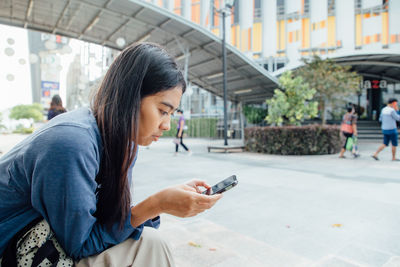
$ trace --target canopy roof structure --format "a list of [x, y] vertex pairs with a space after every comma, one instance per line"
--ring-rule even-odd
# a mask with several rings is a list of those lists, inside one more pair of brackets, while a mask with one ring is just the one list
[[342, 65], [351, 65], [352, 69], [364, 77], [364, 79], [377, 79], [386, 80], [391, 83], [400, 83], [400, 53], [373, 53], [369, 54], [355, 54], [337, 57], [333, 58], [336, 62]]
[[[363, 76], [364, 80], [372, 80], [376, 79], [381, 80], [385, 80], [389, 83], [400, 83], [400, 51], [393, 48], [389, 49], [378, 49], [366, 51], [355, 51], [351, 53], [338, 53], [333, 55], [320, 57], [323, 59], [330, 58], [338, 64], [343, 65], [351, 66], [351, 70], [356, 72]], [[274, 72], [274, 76], [278, 77], [287, 70], [293, 70], [303, 66], [302, 61], [297, 63], [280, 69]]]
[[[5, 0], [0, 2], [0, 23], [48, 33], [56, 34], [102, 45], [120, 50], [135, 42], [145, 41], [158, 43], [166, 48], [172, 55], [176, 57], [181, 67], [188, 66], [187, 76], [189, 81], [219, 96], [223, 96], [222, 49], [221, 39], [206, 29], [183, 18], [149, 3], [138, 0], [31, 0]], [[227, 75], [228, 79], [227, 94], [228, 100], [246, 103], [260, 103], [273, 95], [273, 91], [278, 85], [277, 79], [234, 47], [227, 43]], [[126, 42], [125, 46], [117, 46], [117, 39], [122, 37]]]

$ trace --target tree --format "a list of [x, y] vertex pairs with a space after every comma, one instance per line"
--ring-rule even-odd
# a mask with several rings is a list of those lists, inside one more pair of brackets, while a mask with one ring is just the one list
[[14, 106], [11, 110], [9, 117], [16, 120], [23, 119], [33, 119], [35, 122], [44, 120], [43, 119], [43, 115], [42, 110], [43, 112], [43, 107], [39, 104], [37, 103], [33, 103], [35, 104], [27, 105], [20, 105]]
[[359, 89], [359, 85], [362, 77], [356, 73], [350, 71], [351, 66], [340, 66], [330, 59], [322, 60], [319, 56], [315, 56], [311, 59], [302, 59], [305, 65], [296, 71], [296, 74], [302, 76], [305, 82], [315, 89], [316, 93], [314, 99], [318, 101], [321, 113], [322, 124], [326, 124], [326, 109], [328, 103], [334, 106], [337, 101], [348, 95], [356, 93]]
[[243, 108], [243, 111], [245, 116], [250, 123], [254, 124], [258, 124], [262, 122], [265, 118], [267, 114], [267, 109], [259, 107], [254, 107], [249, 105], [245, 105]]
[[266, 119], [269, 123], [277, 125], [287, 124], [296, 125], [300, 125], [305, 118], [311, 118], [316, 116], [318, 111], [318, 103], [314, 101], [310, 101], [316, 92], [315, 89], [311, 88], [307, 83], [305, 83], [302, 77], [298, 76], [294, 78], [292, 71], [288, 71], [283, 73], [279, 80], [281, 89], [275, 89], [274, 96], [266, 101], [268, 105], [268, 114]]

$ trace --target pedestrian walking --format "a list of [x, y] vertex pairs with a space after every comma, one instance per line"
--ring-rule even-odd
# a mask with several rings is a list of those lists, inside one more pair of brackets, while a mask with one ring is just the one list
[[175, 142], [175, 155], [179, 154], [178, 153], [179, 147], [180, 144], [188, 153], [189, 156], [190, 154], [191, 156], [192, 152], [183, 142], [183, 138], [185, 125], [185, 121], [182, 110], [178, 109], [177, 112], [178, 117], [179, 115], [179, 119], [177, 127], [177, 132]]
[[44, 265], [50, 261], [52, 266], [142, 266], [153, 267], [175, 265], [167, 242], [154, 229], [160, 225], [160, 214], [165, 213], [180, 217], [192, 217], [212, 207], [222, 196], [201, 194], [202, 190], [212, 188], [203, 181], [196, 180], [164, 189], [135, 204], [131, 200], [132, 171], [138, 155], [138, 146], [146, 146], [159, 139], [163, 132], [170, 129], [171, 116], [178, 107], [186, 86], [182, 73], [173, 59], [163, 48], [151, 43], [136, 43], [123, 50], [109, 68], [92, 101], [91, 107], [79, 109], [54, 118], [0, 158], [0, 266], [31, 266], [33, 262], [40, 263], [46, 258]]
[[381, 127], [383, 135], [383, 144], [379, 146], [378, 150], [371, 156], [376, 160], [379, 160], [378, 155], [384, 148], [388, 146], [391, 141], [392, 147], [392, 161], [400, 161], [400, 160], [396, 158], [396, 149], [398, 145], [398, 133], [396, 121], [400, 121], [400, 117], [397, 99], [393, 98], [389, 98], [387, 106], [382, 109], [379, 120], [381, 123]]
[[[339, 158], [345, 158], [344, 154], [347, 148], [351, 151], [354, 157], [358, 157], [359, 155], [356, 149], [356, 145], [355, 139], [357, 136], [357, 116], [353, 113], [355, 113], [354, 107], [350, 105], [347, 109], [347, 113], [343, 115], [343, 117], [341, 125], [341, 132], [344, 137], [345, 137], [345, 141], [342, 148], [340, 153]], [[351, 142], [351, 144], [349, 147], [349, 142]]]

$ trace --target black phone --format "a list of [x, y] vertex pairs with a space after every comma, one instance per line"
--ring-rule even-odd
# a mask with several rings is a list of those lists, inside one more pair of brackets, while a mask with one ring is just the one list
[[222, 193], [232, 188], [238, 184], [238, 179], [237, 181], [236, 175], [233, 175], [229, 177], [220, 182], [208, 189], [202, 192], [202, 194], [211, 195]]

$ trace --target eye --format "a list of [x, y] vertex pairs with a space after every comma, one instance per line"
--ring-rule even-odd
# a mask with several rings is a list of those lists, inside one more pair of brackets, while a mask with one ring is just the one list
[[160, 109], [160, 113], [164, 116], [168, 116], [168, 112], [165, 111]]

